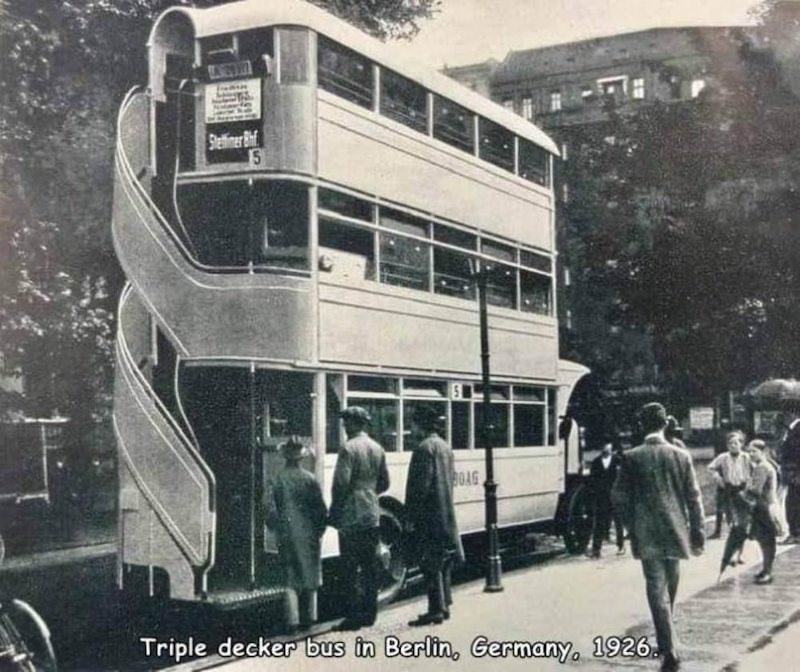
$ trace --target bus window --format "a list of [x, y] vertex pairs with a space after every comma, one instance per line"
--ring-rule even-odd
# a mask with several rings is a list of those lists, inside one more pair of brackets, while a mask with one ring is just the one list
[[550, 273], [552, 269], [552, 261], [550, 257], [542, 254], [522, 249], [520, 252], [520, 265], [548, 273]]
[[381, 72], [380, 97], [380, 110], [381, 114], [422, 133], [427, 133], [427, 92], [423, 87], [404, 77], [384, 68]]
[[548, 186], [549, 178], [549, 157], [548, 153], [531, 142], [522, 138], [518, 138], [519, 147], [518, 154], [518, 171], [520, 176], [530, 181], [543, 186]]
[[382, 399], [370, 398], [348, 397], [348, 406], [361, 406], [371, 415], [371, 422], [367, 430], [368, 434], [388, 452], [395, 452], [399, 450], [398, 431], [398, 401], [393, 399]]
[[395, 395], [398, 393], [398, 379], [377, 376], [348, 375], [348, 392], [356, 392]]
[[318, 83], [320, 87], [365, 108], [372, 109], [373, 105], [373, 78], [372, 65], [369, 60], [350, 50], [320, 35], [318, 41]]
[[433, 136], [438, 139], [452, 146], [473, 154], [475, 147], [474, 138], [474, 115], [466, 109], [438, 95], [433, 96]]
[[244, 181], [180, 186], [177, 193], [177, 207], [181, 214], [181, 219], [199, 262], [208, 266], [215, 267], [246, 268], [250, 259], [250, 235], [246, 214], [242, 207], [249, 197], [250, 189]]
[[451, 405], [451, 430], [452, 438], [451, 442], [453, 450], [462, 450], [470, 448], [470, 438], [471, 434], [470, 423], [470, 416], [471, 402], [467, 401], [453, 401]]
[[308, 231], [309, 225], [308, 188], [297, 183], [279, 181], [255, 182], [252, 203], [252, 224], [254, 228], [254, 238], [257, 244], [254, 250], [253, 265], [304, 270], [308, 268]]
[[309, 83], [309, 34], [308, 29], [283, 27], [278, 30], [280, 50], [280, 84]]
[[182, 223], [188, 235], [199, 262], [208, 266], [241, 269], [253, 266], [303, 270], [308, 269], [308, 189], [295, 183], [276, 181], [257, 182], [251, 186], [242, 181], [186, 185], [179, 188], [177, 201]]
[[517, 307], [516, 286], [516, 269], [508, 265], [490, 262], [484, 262], [486, 265], [487, 279], [486, 284], [486, 300], [488, 304], [501, 307], [514, 309]]
[[373, 223], [374, 206], [369, 202], [344, 193], [324, 188], [318, 189], [318, 209], [325, 210], [347, 217], [364, 221], [369, 223]]
[[[493, 447], [501, 448], [510, 446], [509, 427], [510, 403], [498, 403], [492, 402], [490, 406], [489, 421], [490, 419], [490, 440]], [[476, 403], [474, 408], [475, 414], [475, 426], [476, 430], [475, 445], [478, 448], [483, 448], [483, 438], [480, 434], [480, 429], [483, 425], [483, 403]]]
[[514, 168], [514, 135], [507, 129], [487, 119], [479, 117], [479, 157], [497, 166], [513, 172]]
[[326, 454], [337, 454], [345, 439], [344, 430], [340, 418], [340, 414], [344, 407], [344, 377], [340, 374], [327, 374], [326, 379]]
[[550, 304], [551, 284], [551, 277], [525, 271], [520, 271], [521, 301], [521, 311], [528, 312], [544, 315], [549, 315], [551, 312]]
[[375, 265], [374, 252], [375, 244], [373, 231], [346, 224], [330, 219], [321, 217], [319, 221], [319, 252], [321, 258], [326, 258], [323, 268], [333, 277], [343, 279], [375, 279]]
[[513, 406], [514, 418], [514, 447], [521, 447], [540, 446], [544, 445], [544, 427], [545, 405], [533, 403], [517, 403], [515, 402]]
[[[417, 239], [408, 238], [383, 230], [380, 234], [380, 279], [383, 283], [426, 291], [430, 289], [430, 244]], [[428, 224], [423, 221], [393, 210], [385, 208], [381, 210], [380, 219], [381, 226], [392, 230], [415, 235], [421, 238], [429, 238]]]
[[547, 417], [548, 423], [548, 445], [555, 446], [557, 442], [557, 429], [558, 425], [557, 408], [557, 389], [548, 389], [548, 413]]
[[207, 37], [200, 40], [201, 60], [203, 65], [214, 64], [224, 62], [229, 62], [235, 59], [236, 55], [234, 44], [233, 33], [224, 34]]
[[[474, 300], [476, 295], [476, 286], [473, 277], [473, 259], [472, 255], [453, 250], [436, 247], [434, 251], [434, 291], [441, 294]], [[434, 224], [434, 239], [439, 242], [473, 251], [477, 250], [477, 236], [462, 231], [451, 227]]]
[[242, 31], [239, 35], [239, 58], [250, 62], [254, 75], [263, 77], [272, 74], [268, 69], [268, 64], [274, 56], [273, 32], [271, 28], [259, 28]]
[[[422, 407], [426, 407], [432, 410], [437, 416], [441, 416], [446, 418], [447, 412], [446, 402], [437, 402], [417, 400], [403, 400], [404, 436], [403, 451], [413, 451], [425, 437], [426, 439], [426, 434], [414, 421], [414, 416], [418, 408]], [[447, 439], [446, 432], [446, 422], [445, 425], [443, 438]]]

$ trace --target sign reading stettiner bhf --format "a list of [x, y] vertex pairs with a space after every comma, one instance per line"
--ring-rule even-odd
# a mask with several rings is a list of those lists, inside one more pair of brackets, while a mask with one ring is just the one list
[[205, 91], [206, 153], [207, 163], [247, 161], [251, 149], [263, 146], [261, 79], [256, 78], [207, 84]]

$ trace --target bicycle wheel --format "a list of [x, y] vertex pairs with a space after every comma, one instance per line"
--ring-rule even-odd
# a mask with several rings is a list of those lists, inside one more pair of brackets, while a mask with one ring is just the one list
[[30, 605], [20, 600], [13, 600], [9, 603], [0, 605], [0, 670], [7, 670], [17, 672], [57, 672], [57, 665], [49, 630], [43, 619]]

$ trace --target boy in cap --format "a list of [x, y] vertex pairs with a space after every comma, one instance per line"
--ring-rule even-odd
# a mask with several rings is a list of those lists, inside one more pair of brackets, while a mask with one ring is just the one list
[[702, 553], [704, 546], [704, 516], [700, 493], [690, 453], [669, 443], [663, 435], [668, 421], [666, 411], [660, 403], [645, 404], [640, 413], [640, 419], [645, 438], [643, 444], [624, 453], [619, 474], [612, 490], [612, 500], [616, 509], [622, 514], [630, 533], [632, 554], [641, 560], [645, 577], [647, 597], [655, 627], [662, 672], [674, 672], [680, 668], [672, 619], [672, 611], [678, 587], [680, 560]]
[[[332, 485], [332, 500], [330, 512], [330, 524], [338, 529], [343, 585], [356, 588], [351, 593], [346, 617], [340, 628], [344, 630], [355, 630], [364, 625], [374, 625], [377, 614], [378, 580], [377, 552], [379, 541], [380, 508], [378, 496], [389, 488], [389, 476], [383, 448], [365, 433], [371, 419], [365, 408], [354, 406], [342, 411], [341, 416], [348, 439], [338, 454]], [[359, 569], [362, 583], [360, 591], [358, 585]]]
[[287, 588], [287, 627], [291, 630], [309, 627], [316, 619], [316, 593], [321, 583], [320, 539], [325, 530], [327, 513], [320, 487], [315, 476], [301, 467], [300, 463], [306, 451], [299, 436], [293, 436], [280, 447], [286, 466], [274, 479], [271, 499], [267, 513], [267, 525], [276, 532], [279, 559], [284, 571]]

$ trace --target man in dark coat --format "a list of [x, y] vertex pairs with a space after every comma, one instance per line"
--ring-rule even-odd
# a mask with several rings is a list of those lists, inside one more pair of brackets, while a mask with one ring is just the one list
[[326, 528], [327, 512], [319, 484], [314, 475], [302, 468], [300, 462], [305, 452], [304, 447], [298, 436], [293, 436], [280, 448], [285, 461], [285, 467], [274, 480], [267, 516], [267, 525], [275, 530], [280, 562], [284, 571], [287, 588], [287, 626], [291, 629], [309, 627], [316, 619], [316, 592], [321, 583], [320, 539]]
[[612, 518], [614, 519], [616, 531], [616, 541], [619, 555], [624, 553], [624, 533], [621, 518], [614, 515], [611, 499], [611, 490], [616, 479], [620, 463], [620, 456], [613, 453], [613, 445], [610, 441], [603, 446], [600, 454], [591, 462], [589, 483], [593, 499], [593, 510], [594, 516], [591, 558], [600, 558], [603, 543], [608, 536]]
[[680, 668], [672, 620], [672, 612], [678, 587], [680, 560], [702, 553], [704, 546], [704, 515], [700, 492], [690, 454], [666, 441], [663, 433], [666, 426], [666, 412], [662, 404], [653, 403], [643, 406], [641, 413], [642, 429], [645, 435], [644, 443], [624, 454], [618, 477], [612, 490], [612, 502], [622, 514], [630, 535], [632, 553], [642, 561], [648, 601], [654, 623], [663, 672], [673, 672]]
[[[373, 625], [377, 615], [378, 581], [378, 557], [380, 509], [378, 495], [389, 489], [389, 477], [384, 450], [380, 445], [368, 436], [365, 430], [371, 419], [365, 408], [354, 406], [344, 410], [341, 415], [348, 439], [339, 452], [333, 478], [330, 524], [338, 529], [343, 582], [349, 589], [349, 603], [346, 617], [340, 628], [344, 630], [355, 630], [364, 625]], [[362, 586], [358, 586], [359, 568]]]
[[785, 506], [786, 517], [789, 530], [789, 536], [784, 543], [800, 543], [800, 411], [785, 411], [783, 418], [783, 422], [787, 430], [787, 433], [780, 449], [780, 463], [782, 477], [787, 487]]
[[451, 568], [453, 556], [463, 561], [463, 551], [457, 526], [453, 498], [454, 468], [454, 457], [451, 448], [439, 435], [438, 426], [444, 419], [438, 417], [433, 409], [420, 405], [415, 412], [413, 420], [425, 436], [412, 455], [407, 479], [405, 500], [411, 540], [427, 582], [428, 602], [428, 611], [409, 624], [413, 626], [439, 624], [450, 616], [449, 607], [452, 600], [450, 582]]

